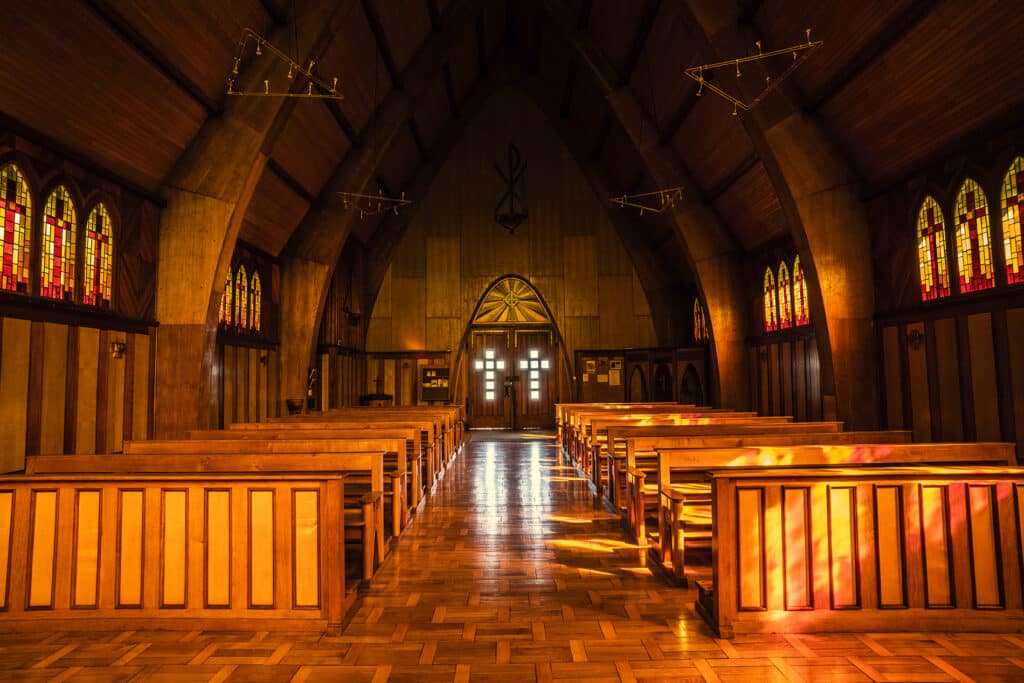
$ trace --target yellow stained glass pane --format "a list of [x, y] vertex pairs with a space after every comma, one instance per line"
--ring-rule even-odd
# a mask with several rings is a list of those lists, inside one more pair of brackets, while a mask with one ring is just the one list
[[928, 195], [923, 202], [918, 214], [917, 234], [918, 238], [918, 253], [922, 300], [927, 301], [947, 296], [950, 292], [949, 280], [946, 257], [945, 228], [941, 209], [933, 198]]
[[1022, 212], [1024, 212], [1024, 157], [1017, 157], [1011, 165], [1004, 179], [1001, 191], [1000, 211], [1002, 218], [1003, 243], [1008, 285], [1024, 282], [1024, 248], [1022, 248]]
[[964, 181], [956, 198], [954, 216], [957, 225], [956, 240], [957, 261], [960, 291], [964, 293], [978, 291], [993, 287], [995, 285], [987, 201], [984, 193], [975, 181], [969, 178]]
[[74, 300], [74, 287], [75, 249], [77, 229], [77, 213], [67, 189], [62, 185], [54, 189], [50, 194], [45, 204], [43, 213], [40, 267], [40, 294], [46, 297], [70, 301]]
[[26, 181], [19, 168], [12, 163], [0, 168], [0, 245], [2, 249], [0, 256], [0, 290], [28, 293], [31, 238], [31, 199]]

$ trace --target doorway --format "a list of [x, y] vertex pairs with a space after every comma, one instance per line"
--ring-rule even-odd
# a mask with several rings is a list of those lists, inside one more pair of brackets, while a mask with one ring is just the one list
[[559, 399], [559, 390], [566, 370], [558, 332], [549, 310], [535, 288], [523, 278], [513, 275], [500, 278], [490, 285], [479, 302], [464, 337], [461, 375], [467, 411], [467, 422], [473, 428], [522, 430], [554, 427], [554, 405]]

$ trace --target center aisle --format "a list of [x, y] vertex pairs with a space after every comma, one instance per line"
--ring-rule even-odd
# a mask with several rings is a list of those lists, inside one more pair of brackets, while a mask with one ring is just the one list
[[[694, 591], [674, 588], [643, 565], [644, 552], [627, 540], [613, 514], [595, 508], [588, 484], [572, 468], [559, 466], [556, 447], [551, 436], [525, 435], [518, 439], [476, 432], [461, 453], [373, 581], [350, 625], [340, 637], [323, 639], [351, 645], [343, 659], [346, 664], [381, 667], [374, 674], [396, 681], [607, 679], [660, 678], [667, 680], [703, 680], [702, 669], [715, 680], [704, 657], [725, 658], [726, 654], [692, 610]], [[778, 673], [769, 663], [766, 671], [744, 667], [744, 674], [766, 680]], [[325, 667], [323, 674], [339, 674], [337, 667]]]

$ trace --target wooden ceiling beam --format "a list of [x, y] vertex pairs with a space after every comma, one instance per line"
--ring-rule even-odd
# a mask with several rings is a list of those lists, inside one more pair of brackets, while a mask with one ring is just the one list
[[440, 30], [441, 24], [441, 17], [438, 5], [436, 0], [426, 0], [428, 13], [430, 20], [432, 31], [436, 32]]
[[[672, 141], [699, 100], [697, 93], [697, 88], [694, 87], [682, 100], [679, 105], [662, 134], [660, 139], [662, 145], [669, 145]], [[708, 74], [705, 78], [709, 82], [713, 80], [712, 74]]]
[[459, 109], [454, 86], [450, 63], [445, 63], [443, 67], [443, 78], [451, 115], [455, 119], [459, 119]]
[[394, 88], [402, 89], [402, 81], [395, 62], [382, 21], [373, 0], [362, 0], [362, 8], [373, 35], [377, 51], [380, 56]]
[[139, 32], [105, 0], [87, 0], [87, 5], [94, 15], [98, 18], [141, 57], [182, 91], [205, 109], [209, 115], [219, 115], [224, 111], [221, 103], [208, 97], [201, 87], [164, 55], [144, 36]]
[[418, 150], [422, 162], [429, 161], [429, 151], [424, 143], [419, 127], [414, 117], [409, 119], [408, 125], [410, 133]]
[[805, 104], [804, 109], [809, 112], [815, 112], [839, 92], [869, 68], [903, 37], [917, 26], [930, 14], [937, 4], [934, 0], [914, 0], [899, 12], [877, 33], [854, 54]]
[[611, 132], [612, 124], [612, 117], [611, 113], [606, 111], [603, 117], [596, 140], [590, 152], [590, 160], [595, 161], [599, 160], [603, 157], [604, 150]]
[[288, 22], [288, 17], [273, 0], [259, 0], [262, 8], [275, 26], [285, 26]]
[[718, 183], [707, 192], [706, 201], [709, 204], [713, 204], [719, 198], [741, 178], [748, 172], [761, 160], [756, 152], [751, 154], [743, 160]]
[[308, 190], [272, 157], [267, 160], [267, 168], [271, 171], [294, 192], [311, 205], [315, 198]]
[[584, 0], [582, 4], [576, 24], [577, 31], [585, 31], [588, 29], [593, 7], [593, 0]]
[[484, 16], [481, 14], [477, 16], [475, 23], [475, 34], [477, 50], [478, 64], [478, 73], [480, 77], [486, 77], [488, 73], [489, 63], [487, 56], [486, 37], [484, 21]]
[[577, 75], [577, 66], [575, 60], [571, 59], [569, 61], [566, 80], [562, 90], [562, 94], [559, 112], [561, 119], [570, 118], [572, 101]]
[[336, 100], [331, 99], [322, 100], [337, 124], [349, 141], [352, 146], [357, 148], [362, 146], [362, 142], [359, 137], [357, 132]]
[[752, 24], [763, 3], [763, 0], [740, 0], [739, 5], [739, 9], [737, 19], [739, 23]]
[[661, 7], [661, 0], [648, 0], [639, 25], [634, 35], [625, 63], [623, 71], [619, 77], [619, 87], [625, 86], [629, 84], [638, 65]]

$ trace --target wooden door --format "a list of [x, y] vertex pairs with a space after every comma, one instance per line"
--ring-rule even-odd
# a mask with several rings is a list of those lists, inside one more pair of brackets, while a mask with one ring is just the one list
[[506, 377], [511, 373], [514, 361], [511, 346], [512, 331], [507, 329], [473, 330], [470, 336], [469, 355], [469, 391], [468, 422], [472, 428], [511, 428], [510, 400], [505, 396], [504, 384]]
[[558, 365], [554, 353], [553, 334], [550, 328], [520, 328], [515, 330], [515, 367], [519, 380], [516, 387], [516, 429], [549, 428], [554, 426], [555, 375]]

